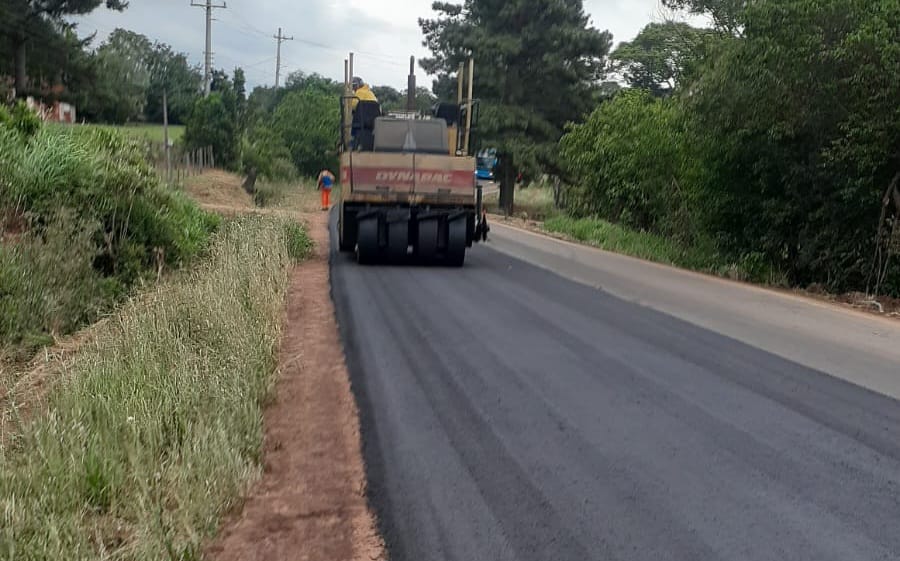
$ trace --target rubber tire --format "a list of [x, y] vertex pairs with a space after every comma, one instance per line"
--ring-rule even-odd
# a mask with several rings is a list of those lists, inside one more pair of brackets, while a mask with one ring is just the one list
[[427, 219], [419, 222], [418, 225], [417, 251], [418, 257], [425, 262], [430, 262], [434, 260], [437, 254], [438, 234], [439, 220], [435, 219]]
[[346, 240], [343, 225], [341, 222], [338, 227], [339, 229], [339, 252], [352, 252], [355, 248], [355, 244], [352, 244]]
[[463, 267], [466, 255], [467, 227], [467, 221], [464, 219], [456, 219], [448, 223], [448, 244], [446, 258], [447, 265], [453, 267]]
[[369, 265], [377, 263], [379, 259], [378, 234], [378, 217], [367, 218], [358, 222], [357, 257], [357, 262], [361, 265]]
[[396, 263], [402, 262], [406, 260], [408, 254], [409, 238], [409, 223], [405, 221], [388, 223], [388, 256], [390, 261]]

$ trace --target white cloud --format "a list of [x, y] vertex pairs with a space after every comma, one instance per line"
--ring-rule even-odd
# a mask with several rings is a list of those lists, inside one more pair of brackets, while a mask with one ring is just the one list
[[[240, 65], [245, 69], [250, 86], [274, 83], [276, 42], [272, 37], [279, 28], [296, 39], [282, 44], [282, 76], [299, 69], [307, 73], [316, 72], [337, 80], [343, 79], [343, 61], [349, 51], [356, 52], [355, 73], [374, 84], [385, 84], [405, 89], [409, 55], [421, 58], [429, 54], [423, 46], [417, 18], [432, 16], [431, 0], [322, 0], [227, 0], [228, 8], [214, 11], [213, 36], [214, 63], [216, 67], [230, 69]], [[129, 8], [122, 14], [101, 9], [77, 20], [82, 36], [97, 31], [99, 41], [117, 27], [133, 30], [188, 54], [193, 62], [202, 63], [205, 44], [205, 18], [203, 8], [190, 7], [190, 0], [131, 0]], [[633, 38], [641, 28], [651, 21], [659, 19], [659, 0], [586, 0], [585, 7], [595, 27], [611, 31], [616, 42]], [[431, 79], [417, 66], [417, 80], [420, 85], [431, 86]]]

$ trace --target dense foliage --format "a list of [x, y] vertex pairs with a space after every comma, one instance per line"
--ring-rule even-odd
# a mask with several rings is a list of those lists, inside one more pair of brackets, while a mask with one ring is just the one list
[[201, 74], [197, 67], [190, 65], [185, 54], [175, 52], [166, 44], [152, 42], [145, 36], [118, 28], [91, 54], [89, 60], [88, 78], [79, 88], [88, 94], [78, 103], [79, 113], [87, 119], [112, 123], [123, 123], [133, 121], [143, 121], [161, 123], [163, 119], [163, 94], [167, 95], [169, 123], [178, 124], [184, 123], [201, 88]]
[[[71, 15], [87, 14], [103, 4], [109, 9], [123, 10], [128, 2], [119, 0], [0, 0], [0, 20], [4, 34], [10, 41], [0, 41], [0, 74], [14, 75], [14, 84], [19, 96], [25, 95], [44, 86], [48, 79], [56, 76], [60, 69], [78, 67], [80, 61], [68, 61], [70, 51], [80, 51], [80, 46], [71, 33], [71, 27], [64, 18]], [[38, 56], [30, 65], [30, 50], [35, 47]]]
[[[596, 109], [586, 123], [572, 126], [562, 142], [562, 155], [575, 180], [573, 212], [593, 214], [649, 231], [691, 239], [701, 236], [715, 240], [720, 250], [738, 257], [764, 261], [785, 272], [793, 284], [822, 283], [834, 289], [870, 289], [883, 277], [882, 289], [900, 293], [900, 267], [884, 258], [897, 251], [897, 227], [900, 205], [893, 202], [890, 191], [900, 170], [900, 4], [890, 0], [785, 0], [781, 2], [673, 2], [699, 11], [710, 10], [723, 33], [706, 37], [678, 80], [670, 81], [671, 67], [649, 73], [648, 61], [680, 61], [669, 54], [670, 42], [638, 40], [619, 49], [617, 57], [627, 60], [631, 84], [654, 93], [669, 89], [675, 95], [661, 100], [636, 92], [623, 93]], [[651, 25], [641, 36], [656, 37], [662, 29]], [[880, 260], [872, 260], [878, 244]]]
[[325, 167], [336, 168], [337, 141], [340, 124], [340, 108], [338, 99], [333, 96], [309, 90], [292, 92], [287, 95], [274, 112], [272, 124], [274, 128], [282, 137], [290, 152], [293, 163], [301, 174], [308, 176], [314, 176]]
[[474, 85], [482, 104], [479, 136], [483, 144], [497, 148], [501, 172], [501, 206], [512, 210], [514, 169], [530, 172], [557, 168], [557, 144], [567, 122], [581, 120], [592, 107], [595, 85], [603, 76], [611, 43], [611, 34], [592, 27], [580, 1], [562, 2], [547, 0], [467, 0], [463, 5], [437, 2], [432, 6], [440, 15], [435, 19], [424, 19], [419, 22], [425, 36], [425, 44], [434, 54], [421, 62], [423, 69], [437, 76], [436, 93], [444, 99], [455, 99], [454, 75], [460, 63], [473, 56], [478, 64]]
[[342, 87], [337, 83], [317, 75], [292, 74], [288, 78], [286, 86], [279, 89], [258, 87], [247, 97], [244, 92], [242, 72], [237, 68], [234, 81], [222, 72], [217, 72], [210, 97], [197, 99], [187, 122], [184, 140], [188, 148], [213, 147], [217, 164], [242, 171], [253, 179], [246, 186], [251, 190], [257, 176], [272, 180], [288, 179], [298, 174], [313, 176], [326, 167], [335, 170], [340, 123], [340, 98]]
[[[122, 123], [129, 121], [162, 122], [163, 91], [167, 92], [170, 123], [183, 123], [201, 89], [200, 69], [189, 63], [185, 54], [175, 52], [171, 47], [130, 31], [116, 29], [99, 46], [93, 45], [93, 36], [81, 41], [77, 36], [75, 26], [64, 17], [87, 13], [104, 3], [97, 0], [62, 1], [0, 0], [0, 95], [4, 99], [13, 85], [18, 97], [33, 96], [48, 102], [59, 100], [75, 103], [79, 116], [93, 122]], [[114, 9], [123, 9], [127, 3], [114, 0], [104, 4]], [[6, 75], [12, 78], [8, 83], [2, 79]]]
[[639, 90], [627, 90], [608, 103], [602, 104], [583, 124], [571, 127], [561, 141], [561, 155], [571, 173], [580, 180], [570, 193], [570, 212], [580, 216], [601, 215], [612, 221], [637, 229], [672, 235], [685, 235], [683, 215], [677, 211], [689, 212], [690, 202], [681, 184], [690, 185], [693, 164], [680, 111], [675, 103], [655, 100], [650, 93]]
[[7, 237], [0, 245], [0, 347], [36, 337], [66, 333], [95, 318], [100, 311], [144, 279], [156, 276], [161, 269], [180, 265], [200, 251], [217, 222], [179, 194], [162, 187], [139, 146], [110, 131], [90, 128], [32, 128], [18, 124], [17, 117], [0, 116], [0, 233]]

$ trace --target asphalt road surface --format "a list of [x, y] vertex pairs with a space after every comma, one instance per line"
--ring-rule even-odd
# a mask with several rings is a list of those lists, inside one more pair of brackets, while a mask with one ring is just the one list
[[900, 402], [893, 399], [900, 379], [900, 327], [888, 321], [581, 248], [496, 226], [491, 244], [473, 249], [464, 269], [357, 266], [348, 255], [332, 254], [332, 289], [361, 416], [370, 495], [393, 560], [516, 560], [520, 561], [657, 560], [851, 561], [900, 559]]

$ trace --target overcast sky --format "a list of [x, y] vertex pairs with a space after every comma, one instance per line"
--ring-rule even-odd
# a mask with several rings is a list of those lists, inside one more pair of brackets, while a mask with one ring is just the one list
[[[249, 87], [274, 84], [276, 43], [273, 37], [281, 26], [285, 35], [295, 38], [282, 44], [282, 77], [298, 69], [308, 74], [314, 72], [343, 81], [343, 60], [349, 51], [356, 52], [355, 73], [370, 83], [405, 89], [409, 55], [424, 57], [430, 53], [422, 46], [422, 36], [416, 20], [420, 17], [433, 17], [430, 0], [226, 0], [227, 8], [214, 10], [213, 37], [214, 67], [231, 70], [238, 65], [245, 69]], [[205, 9], [191, 6], [190, 0], [130, 0], [130, 7], [122, 13], [99, 9], [87, 16], [76, 19], [81, 37], [97, 31], [97, 44], [115, 28], [126, 28], [171, 45], [178, 51], [187, 53], [194, 62], [202, 63], [205, 44]], [[633, 38], [648, 22], [661, 20], [659, 0], [585, 0], [585, 6], [595, 28], [611, 30], [615, 43]], [[418, 84], [431, 87], [431, 79], [417, 66]]]

